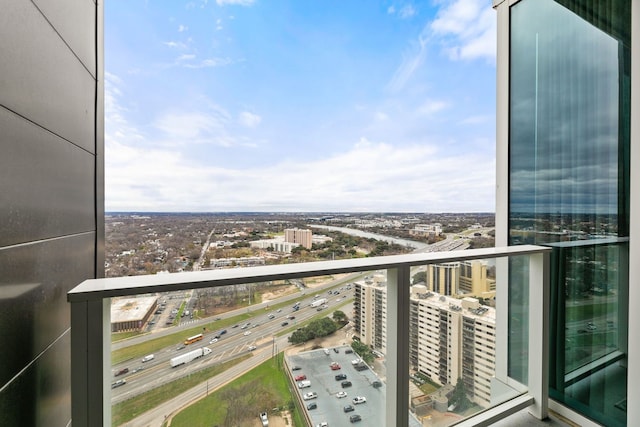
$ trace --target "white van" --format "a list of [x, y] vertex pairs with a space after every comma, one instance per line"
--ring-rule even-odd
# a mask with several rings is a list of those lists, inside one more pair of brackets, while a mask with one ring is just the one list
[[297, 383], [297, 384], [300, 389], [309, 387], [311, 386], [311, 382], [309, 380], [305, 380]]
[[142, 363], [150, 361], [154, 359], [154, 354], [149, 354], [151, 355], [148, 355], [142, 358], [142, 362], [144, 362]]

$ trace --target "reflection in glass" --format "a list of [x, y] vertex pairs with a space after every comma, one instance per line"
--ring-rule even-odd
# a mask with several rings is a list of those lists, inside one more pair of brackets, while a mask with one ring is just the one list
[[[552, 265], [551, 348], [551, 396], [596, 420], [611, 425], [626, 425], [626, 350], [627, 276], [628, 196], [630, 20], [630, 2], [524, 0], [511, 7], [510, 100], [510, 244], [532, 243], [553, 245]], [[516, 352], [525, 350], [517, 343], [510, 341], [510, 370], [516, 378], [520, 363]], [[517, 291], [510, 291], [510, 311], [525, 306]], [[518, 324], [510, 324], [510, 333], [521, 333]], [[523, 273], [512, 263], [511, 276]]]

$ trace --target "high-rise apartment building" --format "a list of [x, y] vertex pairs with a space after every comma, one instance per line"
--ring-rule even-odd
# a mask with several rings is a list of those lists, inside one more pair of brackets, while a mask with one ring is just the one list
[[431, 264], [426, 267], [426, 284], [430, 291], [449, 296], [472, 296], [484, 298], [493, 298], [495, 295], [495, 277], [488, 276], [488, 271], [486, 263], [476, 260], [470, 261], [436, 264]]
[[[476, 403], [487, 408], [491, 401], [491, 384], [495, 369], [495, 309], [480, 305], [477, 299], [471, 298], [457, 299], [431, 292], [424, 285], [416, 285], [411, 288], [410, 309], [410, 363], [415, 370], [425, 375], [435, 382], [443, 385], [450, 384], [455, 385], [460, 377], [464, 382], [468, 397]], [[361, 341], [386, 354], [386, 343], [387, 339], [386, 324], [387, 289], [386, 283], [368, 284], [361, 282], [355, 282], [354, 320], [355, 328]]]
[[70, 308], [65, 293], [84, 280], [102, 276], [104, 268], [103, 145], [102, 2], [61, 0], [54, 2], [30, 1], [1, 1], [0, 7], [0, 148], [0, 338], [0, 426], [71, 426], [71, 351]]
[[353, 318], [355, 331], [363, 342], [386, 354], [386, 282], [379, 282], [367, 284], [363, 282], [354, 282], [354, 313]]
[[295, 228], [291, 229], [285, 229], [285, 242], [295, 243], [299, 244], [308, 249], [310, 249], [312, 245], [312, 231], [307, 229], [302, 229]]

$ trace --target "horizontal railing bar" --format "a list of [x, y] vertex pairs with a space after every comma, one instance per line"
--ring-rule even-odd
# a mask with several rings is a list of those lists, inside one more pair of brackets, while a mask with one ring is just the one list
[[430, 264], [543, 253], [552, 250], [547, 247], [531, 245], [523, 245], [498, 248], [487, 248], [441, 252], [417, 253], [398, 255], [328, 261], [260, 266], [191, 272], [95, 279], [86, 280], [67, 293], [68, 302], [87, 301], [120, 296], [129, 296], [156, 292], [188, 290], [259, 282], [320, 276], [330, 274], [355, 273], [381, 269], [396, 268], [400, 266], [416, 266]]

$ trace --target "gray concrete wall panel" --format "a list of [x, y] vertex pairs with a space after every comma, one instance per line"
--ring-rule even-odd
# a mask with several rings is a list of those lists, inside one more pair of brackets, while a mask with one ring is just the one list
[[3, 224], [3, 231], [0, 235], [0, 247], [65, 235], [95, 230], [95, 190], [93, 184], [95, 180], [95, 157], [90, 153], [50, 133], [7, 110], [0, 107], [0, 144], [2, 151], [0, 158], [0, 224]]
[[[34, 0], [34, 2], [41, 11], [82, 62], [87, 69], [91, 72], [94, 78], [96, 78], [96, 51], [95, 34], [96, 6], [94, 1], [90, 0], [68, 0], [64, 2], [46, 0]], [[83, 22], [84, 26], [77, 25], [78, 22]]]
[[[44, 351], [45, 354], [53, 351], [49, 346], [70, 327], [70, 307], [66, 300], [66, 293], [83, 280], [94, 275], [93, 261], [95, 240], [95, 233], [82, 234], [78, 235], [8, 248], [0, 249], [0, 331], [2, 331], [2, 344], [0, 348], [0, 388], [4, 387], [9, 381]], [[69, 363], [69, 349], [65, 349], [58, 357]]]
[[[0, 104], [93, 153], [95, 152], [95, 80], [43, 16], [33, 3], [25, 1], [0, 0], [0, 50], [2, 57], [0, 64]], [[95, 35], [86, 34], [94, 39]]]

